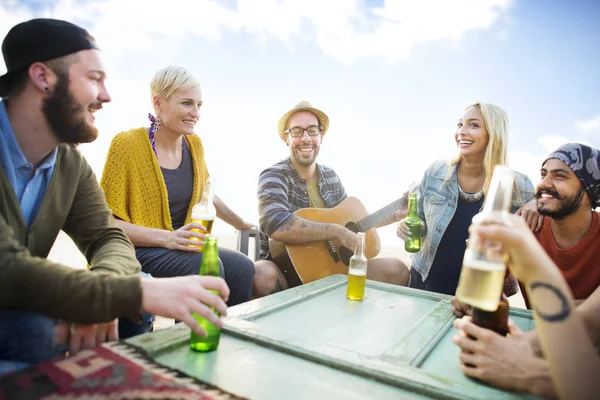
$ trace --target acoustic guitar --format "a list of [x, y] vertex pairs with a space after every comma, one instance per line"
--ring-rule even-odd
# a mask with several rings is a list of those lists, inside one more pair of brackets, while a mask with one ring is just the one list
[[[278, 265], [287, 281], [289, 287], [293, 287], [335, 274], [347, 274], [350, 259], [354, 251], [343, 246], [337, 241], [314, 242], [303, 244], [289, 244], [269, 239], [269, 249], [272, 259]], [[356, 197], [348, 197], [337, 206], [333, 208], [307, 208], [298, 210], [293, 214], [308, 220], [324, 223], [334, 223], [344, 226], [355, 233], [366, 232], [366, 259], [374, 258], [380, 252], [380, 241], [375, 227], [390, 217], [397, 211], [407, 206], [408, 200], [407, 192], [403, 197], [372, 214], [368, 213], [362, 203]]]

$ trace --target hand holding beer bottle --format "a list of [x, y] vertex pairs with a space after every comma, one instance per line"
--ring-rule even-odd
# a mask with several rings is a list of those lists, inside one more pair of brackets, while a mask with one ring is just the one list
[[[457, 300], [485, 311], [497, 311], [503, 287], [506, 270], [507, 257], [500, 243], [487, 240], [482, 240], [476, 235], [471, 234], [469, 238], [463, 261], [463, 265], [456, 294]], [[507, 224], [509, 212], [512, 201], [513, 186], [515, 178], [514, 171], [506, 167], [498, 165], [494, 170], [489, 190], [485, 200], [483, 211], [473, 218], [472, 226], [483, 225], [491, 223]]]
[[421, 220], [418, 215], [417, 208], [417, 198], [416, 187], [412, 187], [409, 196], [408, 210], [409, 212], [408, 217], [404, 219], [404, 223], [408, 231], [408, 237], [405, 241], [405, 250], [410, 253], [417, 253], [420, 249], [421, 227]]
[[367, 267], [367, 259], [365, 255], [366, 248], [365, 233], [359, 232], [354, 255], [351, 257], [349, 266], [348, 277], [347, 298], [351, 300], [363, 300], [365, 291]]
[[[206, 182], [201, 200], [192, 208], [192, 223], [201, 224], [205, 229], [204, 232], [194, 227], [191, 231], [202, 234], [211, 234], [213, 224], [216, 217], [216, 209], [213, 202], [214, 192], [214, 179], [210, 176]], [[202, 251], [204, 246], [200, 243], [195, 245], [188, 245], [191, 247], [195, 247]], [[197, 241], [201, 241], [197, 234], [190, 237], [190, 240]]]
[[417, 193], [418, 185], [414, 183], [409, 186], [408, 196], [407, 217], [400, 220], [397, 229], [397, 236], [405, 242], [405, 249], [407, 252], [414, 253], [420, 251], [420, 242], [422, 231], [424, 225], [423, 222], [418, 215], [418, 200]]

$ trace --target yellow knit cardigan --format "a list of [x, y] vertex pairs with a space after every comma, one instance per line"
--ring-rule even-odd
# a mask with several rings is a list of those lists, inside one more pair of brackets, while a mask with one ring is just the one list
[[[100, 183], [105, 193], [106, 200], [114, 216], [127, 222], [146, 227], [169, 230], [173, 230], [168, 200], [167, 188], [159, 165], [150, 141], [147, 128], [142, 127], [117, 134], [112, 141], [108, 154]], [[193, 190], [186, 218], [186, 223], [190, 222], [192, 207], [200, 200], [206, 180], [209, 175], [204, 158], [204, 150], [201, 139], [196, 135], [184, 135], [190, 150], [193, 163]]]

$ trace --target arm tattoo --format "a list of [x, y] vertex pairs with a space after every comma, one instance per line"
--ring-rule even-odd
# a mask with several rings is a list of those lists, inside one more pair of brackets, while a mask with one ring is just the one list
[[566, 319], [571, 313], [567, 298], [561, 291], [554, 286], [543, 282], [533, 282], [530, 286], [530, 292], [532, 293], [536, 290], [540, 289], [549, 291], [556, 296], [559, 300], [561, 304], [561, 310], [558, 312], [552, 312], [548, 313], [541, 311], [534, 303], [534, 308], [538, 316], [543, 320], [549, 322], [560, 322]]
[[290, 231], [293, 226], [296, 220], [296, 216], [293, 215], [282, 227], [282, 230], [285, 231]]

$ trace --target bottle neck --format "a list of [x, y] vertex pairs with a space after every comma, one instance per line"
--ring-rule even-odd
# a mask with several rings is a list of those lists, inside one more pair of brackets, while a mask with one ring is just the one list
[[358, 233], [358, 238], [355, 250], [355, 255], [365, 256], [365, 235], [364, 233], [360, 233], [359, 235]]
[[208, 178], [205, 185], [203, 195], [201, 201], [201, 203], [205, 204], [209, 204], [213, 202], [214, 192], [214, 187], [212, 178]]
[[213, 276], [220, 276], [219, 265], [218, 249], [217, 245], [217, 241], [213, 239], [205, 240], [205, 243], [202, 258], [202, 262], [200, 270], [200, 275]]
[[494, 172], [490, 186], [484, 203], [483, 214], [491, 214], [501, 212], [510, 212], [511, 208], [513, 189], [515, 178], [514, 171], [502, 166], [496, 166]]
[[418, 216], [417, 209], [418, 211], [417, 202], [417, 197], [416, 193], [412, 193], [409, 195], [409, 199], [408, 212], [409, 212], [408, 216], [412, 218], [418, 218]]

